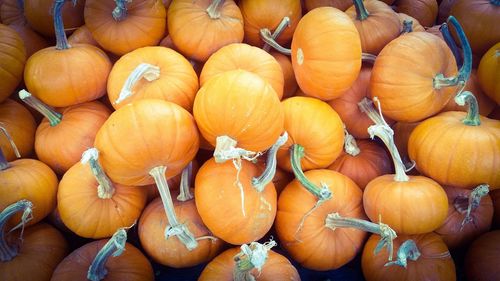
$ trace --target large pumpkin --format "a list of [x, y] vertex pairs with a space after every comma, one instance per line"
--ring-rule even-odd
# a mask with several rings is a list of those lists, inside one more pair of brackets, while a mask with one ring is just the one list
[[353, 5], [353, 1], [351, 0], [304, 0], [305, 9], [307, 12], [319, 7], [328, 7], [328, 6], [336, 8], [342, 11], [346, 10]]
[[467, 280], [474, 281], [482, 281], [497, 280], [500, 273], [500, 267], [498, 266], [500, 259], [500, 230], [496, 230], [484, 234], [474, 241], [467, 251], [464, 264], [468, 265], [465, 268]]
[[[21, 157], [28, 157], [31, 153], [33, 149], [35, 138], [36, 125], [35, 120], [30, 112], [23, 106], [17, 102], [11, 99], [6, 99], [4, 102], [0, 103], [0, 128], [3, 132], [0, 132], [0, 147], [7, 161], [11, 161], [17, 158], [14, 148], [9, 141], [13, 141]], [[8, 136], [3, 134], [6, 132]]]
[[21, 81], [25, 62], [26, 60], [26, 53], [23, 41], [19, 35], [12, 29], [5, 25], [0, 24], [0, 46], [2, 46], [0, 49], [0, 81], [3, 81], [0, 84], [0, 103], [11, 94]]

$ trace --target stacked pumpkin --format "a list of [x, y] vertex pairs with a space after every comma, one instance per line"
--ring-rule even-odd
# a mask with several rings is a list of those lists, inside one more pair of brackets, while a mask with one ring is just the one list
[[[498, 86], [500, 35], [493, 30], [486, 36], [478, 36], [500, 12], [498, 1], [440, 1], [440, 17], [446, 15], [438, 36], [431, 33], [439, 10], [436, 0], [416, 1], [341, 1], [185, 0], [88, 0], [84, 1], [6, 0], [0, 1], [0, 116], [0, 280], [48, 280], [154, 280], [151, 262], [180, 269], [207, 263], [199, 280], [301, 280], [296, 267], [319, 271], [337, 270], [359, 255], [365, 280], [456, 280], [456, 267], [449, 251], [469, 248], [466, 270], [470, 280], [489, 280], [495, 267], [481, 267], [479, 259], [484, 250], [498, 261], [498, 248], [487, 247], [499, 240], [496, 232], [487, 233], [499, 214], [500, 152], [499, 90]], [[68, 245], [61, 231], [68, 237], [76, 236], [94, 240], [68, 254]], [[479, 23], [466, 19], [475, 12], [473, 4], [489, 8]], [[127, 230], [137, 229], [137, 242], [127, 243]]]

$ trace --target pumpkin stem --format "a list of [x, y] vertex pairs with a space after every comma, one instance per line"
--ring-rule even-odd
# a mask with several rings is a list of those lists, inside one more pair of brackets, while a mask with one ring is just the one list
[[[5, 208], [0, 214], [0, 262], [7, 262], [18, 256], [19, 248], [17, 244], [9, 244], [6, 239], [6, 235], [11, 232], [19, 228], [21, 228], [20, 238], [21, 242], [25, 224], [32, 219], [32, 211], [33, 205], [29, 200], [22, 199], [17, 202], [10, 205]], [[7, 233], [5, 228], [10, 218], [20, 211], [24, 212], [23, 213], [21, 218], [21, 222]]]
[[366, 62], [369, 63], [374, 64], [377, 56], [372, 54], [366, 53], [362, 53], [362, 62]]
[[461, 122], [464, 124], [470, 126], [478, 126], [481, 124], [479, 111], [477, 99], [475, 97], [471, 92], [467, 91], [463, 92], [459, 92], [455, 97], [454, 100], [458, 105], [463, 106], [466, 104], [468, 105], [468, 109], [466, 118]]
[[15, 143], [12, 137], [8, 131], [5, 127], [1, 121], [0, 124], [0, 130], [4, 135], [7, 139], [17, 158], [21, 158], [21, 156], [16, 144]]
[[83, 152], [81, 162], [83, 164], [89, 163], [92, 172], [95, 178], [98, 183], [98, 197], [101, 199], [108, 199], [112, 198], [115, 191], [114, 185], [108, 177], [104, 172], [101, 166], [98, 161], [99, 151], [95, 148], [90, 148]]
[[190, 191], [190, 180], [192, 176], [192, 162], [190, 162], [183, 170], [181, 175], [180, 186], [180, 192], [177, 198], [177, 200], [184, 202], [190, 200], [194, 198]]
[[211, 19], [219, 19], [220, 17], [220, 13], [219, 9], [220, 7], [224, 2], [224, 0], [213, 0], [206, 10], [207, 13]]
[[357, 20], [362, 21], [368, 18], [369, 17], [369, 13], [363, 3], [363, 0], [353, 0], [354, 5], [356, 10], [357, 17], [356, 18]]
[[6, 169], [10, 168], [10, 165], [6, 159], [4, 154], [1, 148], [0, 149], [0, 171], [6, 170]]
[[481, 199], [489, 193], [489, 184], [483, 184], [478, 186], [472, 190], [468, 197], [457, 197], [453, 203], [456, 210], [460, 213], [465, 215], [464, 219], [461, 224], [461, 231], [465, 225], [473, 221], [471, 214], [473, 211], [479, 207]]
[[124, 84], [120, 92], [119, 97], [112, 103], [118, 104], [129, 97], [133, 94], [132, 90], [136, 83], [143, 78], [150, 82], [157, 80], [160, 76], [160, 67], [146, 63], [141, 63], [131, 72]]
[[355, 138], [351, 135], [349, 133], [345, 127], [345, 124], [344, 126], [344, 130], [345, 138], [344, 145], [344, 149], [346, 153], [352, 156], [356, 156], [361, 152], [358, 146], [357, 145]]
[[48, 119], [50, 126], [55, 126], [59, 124], [61, 122], [62, 118], [62, 114], [56, 112], [53, 108], [49, 106], [44, 103], [27, 91], [23, 89], [23, 90], [19, 91], [19, 96], [22, 101], [40, 113], [46, 118]]
[[112, 17], [113, 17], [115, 21], [121, 21], [126, 19], [127, 15], [127, 9], [126, 4], [130, 3], [133, 1], [131, 0], [115, 0], [116, 5], [115, 9], [112, 12]]
[[70, 44], [68, 42], [64, 27], [62, 13], [62, 8], [65, 3], [68, 0], [55, 0], [54, 3], [52, 12], [56, 39], [56, 49], [59, 50], [63, 50], [71, 48]]
[[413, 240], [409, 239], [402, 243], [399, 248], [397, 254], [397, 260], [395, 261], [389, 262], [384, 265], [386, 266], [397, 265], [402, 267], [405, 268], [407, 267], [407, 260], [409, 259], [413, 261], [415, 261], [419, 258], [421, 254], [417, 247], [415, 242]]
[[[365, 113], [374, 123], [375, 124], [381, 125], [385, 125], [389, 126], [386, 122], [382, 115], [381, 108], [378, 98], [376, 97], [373, 98], [373, 102], [369, 99], [365, 97], [358, 103], [358, 107], [360, 111]], [[378, 106], [378, 111], [373, 107], [374, 102], [377, 102]]]
[[490, 0], [490, 2], [491, 4], [496, 6], [500, 6], [500, 0]]
[[249, 244], [243, 244], [240, 248], [241, 250], [234, 258], [236, 265], [233, 272], [233, 279], [236, 281], [242, 281], [255, 280], [255, 276], [251, 276], [251, 270], [256, 268], [260, 274], [262, 268], [266, 262], [268, 257], [268, 253], [272, 247], [276, 246], [278, 244], [271, 239], [271, 240], [262, 244], [257, 242], [253, 242]]
[[228, 160], [235, 159], [240, 159], [242, 158], [248, 161], [253, 161], [263, 153], [255, 152], [236, 147], [237, 141], [228, 136], [224, 135], [225, 136], [218, 136], [216, 139], [216, 146], [213, 155], [216, 163], [223, 163]]
[[283, 47], [276, 42], [272, 35], [270, 30], [266, 28], [262, 28], [261, 30], [260, 28], [260, 36], [261, 38], [265, 43], [273, 48], [279, 52], [285, 55], [291, 55], [291, 49], [288, 49]]
[[325, 221], [325, 226], [335, 231], [336, 228], [354, 228], [368, 232], [380, 235], [381, 239], [377, 245], [375, 252], [376, 255], [382, 248], [387, 247], [389, 254], [388, 260], [391, 261], [393, 257], [393, 241], [397, 236], [396, 232], [389, 226], [380, 222], [378, 224], [368, 221], [355, 218], [348, 218], [342, 217], [338, 212], [328, 214]]
[[[288, 17], [284, 17], [274, 31], [271, 36], [272, 39], [275, 40], [278, 38], [285, 29], [285, 28], [290, 27], [290, 18]], [[271, 47], [269, 44], [265, 43], [262, 48], [267, 52], [269, 52], [271, 48]]]
[[[435, 89], [441, 89], [442, 87], [455, 86], [459, 85], [459, 89], [458, 93], [462, 91], [470, 75], [472, 66], [472, 53], [470, 45], [464, 32], [462, 28], [454, 16], [449, 16], [447, 22], [451, 24], [455, 29], [458, 35], [459, 39], [463, 52], [463, 64], [460, 68], [459, 72], [456, 76], [450, 77], [446, 77], [441, 73], [434, 77], [433, 84]], [[447, 26], [447, 23], [443, 23], [443, 25]], [[457, 59], [457, 65], [459, 65], [459, 61]]]
[[444, 40], [446, 43], [450, 48], [453, 54], [457, 64], [457, 67], [461, 67], [463, 64], [463, 60], [462, 55], [459, 48], [456, 44], [449, 30], [448, 25], [444, 22], [439, 28]]
[[278, 138], [275, 144], [268, 150], [267, 155], [266, 167], [262, 174], [258, 177], [254, 177], [252, 180], [252, 184], [258, 192], [262, 192], [267, 184], [268, 184], [272, 181], [274, 177], [276, 172], [277, 160], [276, 158], [278, 150], [281, 146], [285, 144], [288, 139], [288, 135], [285, 131], [284, 134]]
[[109, 241], [100, 249], [89, 268], [87, 275], [87, 279], [91, 281], [98, 281], [103, 280], [106, 276], [108, 272], [105, 266], [107, 261], [111, 256], [116, 257], [121, 255], [125, 249], [126, 242], [127, 238], [127, 233], [125, 228], [119, 228], [113, 235]]
[[400, 31], [400, 35], [403, 34], [413, 32], [413, 21], [411, 20], [404, 20], [403, 23], [403, 28], [401, 32]]
[[169, 223], [165, 230], [165, 238], [168, 239], [172, 236], [176, 236], [186, 247], [190, 251], [198, 247], [198, 243], [196, 239], [195, 239], [193, 235], [185, 225], [178, 222], [175, 212], [172, 199], [167, 181], [165, 177], [166, 166], [159, 166], [150, 170], [149, 174], [153, 177], [155, 181], [161, 197], [166, 215]]

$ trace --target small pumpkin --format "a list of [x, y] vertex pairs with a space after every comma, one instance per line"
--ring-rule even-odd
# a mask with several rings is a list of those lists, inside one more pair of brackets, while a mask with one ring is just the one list
[[500, 87], [498, 82], [498, 78], [500, 74], [500, 42], [490, 48], [482, 57], [477, 72], [479, 83], [485, 94], [496, 102], [497, 105], [500, 105]]
[[290, 58], [287, 56], [275, 51], [272, 51], [271, 54], [276, 60], [280, 64], [284, 78], [284, 86], [282, 99], [290, 97], [294, 95], [298, 88], [298, 87], [293, 70], [293, 67]]
[[86, 25], [83, 25], [78, 28], [68, 37], [68, 41], [70, 45], [77, 44], [87, 44], [95, 46], [100, 48], [99, 42], [98, 44], [93, 37], [92, 34]]
[[3, 0], [0, 4], [0, 19], [3, 24], [8, 25], [26, 25], [26, 20], [24, 14], [24, 6], [22, 5], [24, 1], [10, 0]]
[[474, 241], [467, 251], [464, 263], [468, 265], [465, 268], [467, 280], [474, 281], [486, 281], [498, 279], [500, 272], [498, 265], [500, 258], [500, 230], [496, 230], [484, 234]]
[[16, 31], [3, 24], [0, 24], [0, 46], [3, 46], [0, 49], [0, 81], [3, 81], [0, 84], [0, 102], [4, 101], [14, 90], [18, 85], [22, 79], [22, 75], [26, 60], [26, 50], [22, 39], [16, 32]]
[[46, 39], [34, 31], [32, 28], [25, 24], [13, 24], [9, 26], [16, 31], [21, 38], [23, 40], [26, 52], [26, 57], [29, 58], [35, 53], [41, 50], [50, 46], [50, 45]]
[[[30, 27], [45, 37], [54, 38], [57, 34], [57, 30], [56, 32], [53, 19], [53, 8], [54, 0], [24, 0], [24, 15]], [[85, 2], [84, 0], [71, 0], [71, 5], [67, 5], [61, 10], [62, 18], [65, 23], [66, 32], [70, 33], [75, 29], [82, 25], [84, 22], [83, 14]]]
[[[35, 120], [31, 113], [23, 106], [17, 102], [11, 99], [7, 99], [0, 104], [0, 129], [3, 133], [0, 133], [0, 149], [2, 150], [7, 161], [13, 161], [16, 157], [16, 149], [20, 157], [29, 157], [33, 149], [35, 138], [36, 125]], [[15, 144], [15, 148], [11, 145], [11, 141]]]

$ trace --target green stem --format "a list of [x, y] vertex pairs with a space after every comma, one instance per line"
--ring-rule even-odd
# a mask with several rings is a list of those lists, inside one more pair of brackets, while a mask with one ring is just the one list
[[318, 187], [308, 180], [301, 168], [301, 158], [303, 158], [305, 153], [304, 151], [304, 147], [299, 144], [292, 144], [290, 151], [290, 159], [293, 172], [298, 181], [310, 192], [318, 198], [318, 200], [322, 201], [330, 199], [332, 196], [332, 194], [327, 185], [323, 185], [322, 187]]
[[114, 104], [118, 104], [129, 97], [133, 94], [133, 88], [137, 82], [143, 78], [150, 82], [159, 79], [160, 75], [160, 67], [146, 63], [141, 63], [131, 72], [124, 84], [120, 92], [119, 96], [114, 102]]
[[68, 42], [66, 34], [64, 28], [62, 13], [62, 8], [65, 3], [68, 0], [54, 0], [53, 9], [53, 19], [55, 31], [56, 39], [56, 49], [59, 50], [63, 50], [71, 48], [71, 47]]
[[180, 192], [177, 198], [177, 200], [184, 202], [190, 200], [194, 198], [190, 191], [190, 180], [192, 176], [192, 162], [190, 162], [187, 167], [183, 169], [181, 176], [180, 185]]
[[270, 46], [279, 52], [285, 55], [291, 55], [291, 49], [288, 49], [283, 47], [276, 42], [274, 38], [273, 38], [270, 30], [266, 28], [262, 28], [260, 31], [260, 36], [263, 41]]
[[403, 34], [413, 32], [413, 21], [411, 20], [404, 20], [403, 23], [403, 28], [400, 34], [400, 35]]
[[113, 184], [109, 178], [104, 172], [101, 166], [98, 161], [98, 157], [99, 153], [96, 148], [91, 148], [87, 150], [82, 154], [81, 164], [89, 163], [92, 172], [95, 178], [98, 183], [98, 197], [101, 199], [108, 199], [112, 198], [114, 193], [115, 193], [115, 189]]
[[[281, 34], [285, 29], [285, 28], [290, 27], [290, 18], [288, 17], [284, 17], [272, 34], [271, 37], [272, 39], [276, 40]], [[269, 52], [271, 48], [271, 47], [269, 44], [265, 43], [263, 47], [263, 51], [264, 50], [267, 52]]]
[[473, 94], [469, 91], [464, 91], [466, 92], [461, 92], [455, 96], [454, 100], [458, 105], [463, 106], [468, 105], [468, 109], [466, 119], [462, 120], [463, 124], [467, 125], [468, 126], [478, 126], [481, 124], [478, 104], [477, 100]]
[[409, 259], [413, 261], [415, 261], [419, 258], [421, 254], [417, 247], [415, 242], [414, 241], [410, 239], [411, 240], [407, 240], [401, 244], [398, 250], [397, 255], [397, 260], [395, 261], [386, 263], [385, 266], [397, 265], [406, 268], [407, 266], [407, 260]]
[[250, 245], [245, 244], [241, 246], [241, 250], [234, 258], [236, 265], [234, 269], [233, 276], [233, 280], [238, 281], [242, 281], [255, 280], [255, 277], [251, 275], [250, 271], [256, 268], [260, 274], [262, 268], [266, 262], [268, 257], [268, 253], [272, 247], [276, 246], [277, 244], [275, 241], [271, 240], [262, 244], [257, 242], [253, 242], [249, 244]]
[[125, 228], [121, 228], [116, 231], [108, 242], [100, 249], [89, 268], [87, 275], [87, 279], [91, 281], [99, 281], [105, 279], [108, 272], [105, 266], [106, 262], [111, 256], [116, 257], [121, 255], [125, 249], [126, 242], [127, 238], [127, 234]]
[[211, 4], [210, 4], [206, 10], [207, 13], [211, 19], [216, 19], [220, 18], [220, 7], [224, 2], [224, 0], [212, 0]]
[[19, 151], [12, 137], [8, 131], [3, 124], [3, 123], [0, 122], [0, 130], [4, 135], [7, 139], [17, 158], [21, 158], [20, 152]]
[[457, 63], [457, 67], [461, 67], [463, 64], [463, 60], [462, 55], [452, 36], [446, 23], [443, 23], [439, 28], [444, 40], [450, 48], [452, 52]]
[[372, 54], [366, 53], [362, 53], [362, 62], [367, 62], [373, 64], [374, 64], [377, 57], [377, 56]]
[[[21, 223], [12, 229], [11, 231], [20, 227], [24, 228], [25, 224], [32, 218], [32, 212], [33, 204], [27, 200], [23, 199], [6, 207], [0, 214], [0, 262], [7, 262], [11, 260], [17, 256], [19, 249], [16, 244], [9, 244], [6, 239], [6, 235], [7, 235], [5, 227], [7, 226], [7, 223], [13, 215], [14, 216], [17, 212], [23, 211]], [[21, 237], [23, 232], [21, 231]]]
[[21, 90], [20, 92], [19, 90], [19, 96], [21, 100], [40, 113], [46, 118], [47, 118], [50, 124], [50, 126], [55, 126], [59, 124], [61, 122], [62, 118], [62, 114], [61, 114], [57, 112], [51, 107], [45, 104], [37, 98], [30, 93], [25, 90]]
[[360, 111], [365, 113], [374, 123], [374, 124], [381, 125], [388, 125], [384, 119], [381, 112], [380, 105], [379, 103], [378, 111], [373, 107], [374, 102], [379, 102], [377, 98], [375, 97], [373, 102], [369, 99], [365, 97], [358, 103], [358, 107]]
[[280, 147], [285, 144], [288, 139], [288, 135], [285, 131], [284, 134], [278, 138], [275, 144], [268, 150], [267, 155], [266, 167], [262, 174], [258, 177], [252, 178], [252, 185], [258, 192], [262, 192], [267, 184], [269, 184], [273, 179], [276, 173], [277, 159], [276, 160], [277, 153]]
[[127, 17], [127, 9], [126, 4], [131, 2], [133, 0], [115, 0], [116, 6], [114, 10], [112, 12], [112, 17], [113, 17], [115, 21], [122, 21], [126, 19]]
[[357, 17], [356, 18], [357, 20], [362, 21], [368, 18], [369, 17], [369, 13], [363, 3], [363, 0], [353, 0], [354, 5], [356, 10]]

